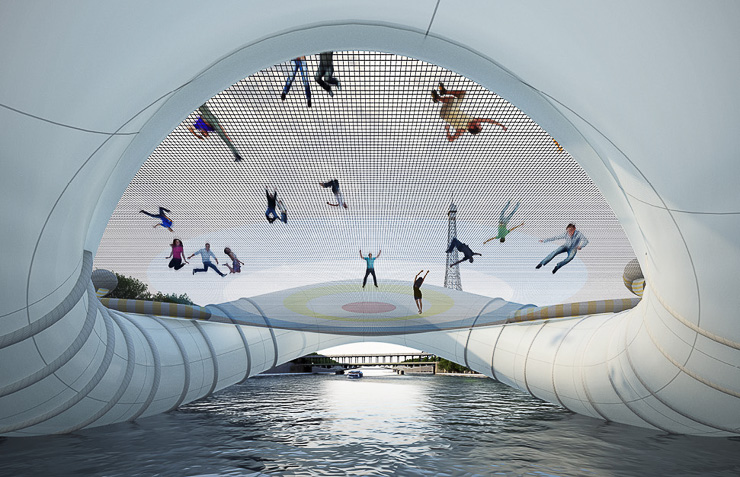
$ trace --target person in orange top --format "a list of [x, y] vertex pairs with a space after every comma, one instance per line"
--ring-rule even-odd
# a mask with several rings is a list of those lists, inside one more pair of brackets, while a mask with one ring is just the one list
[[[463, 112], [460, 107], [466, 93], [464, 90], [448, 91], [440, 81], [438, 94], [436, 90], [432, 90], [432, 98], [435, 103], [439, 102], [443, 103], [440, 113], [440, 118], [448, 123], [445, 128], [448, 141], [452, 142], [463, 135], [467, 131], [476, 136], [482, 129], [482, 123], [489, 123], [498, 125], [505, 131], [508, 129], [502, 124], [492, 119], [486, 118], [476, 118]], [[451, 125], [455, 130], [454, 134], [449, 133]]]

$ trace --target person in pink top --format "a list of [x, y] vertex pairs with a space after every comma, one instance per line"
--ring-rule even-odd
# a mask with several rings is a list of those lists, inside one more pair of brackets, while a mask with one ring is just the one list
[[[440, 118], [447, 122], [445, 129], [448, 141], [452, 142], [460, 137], [467, 131], [474, 135], [476, 135], [481, 132], [483, 123], [491, 123], [499, 126], [505, 131], [508, 129], [502, 124], [492, 119], [484, 118], [476, 118], [465, 113], [460, 108], [466, 93], [464, 90], [449, 91], [445, 89], [444, 84], [439, 82], [439, 95], [435, 89], [431, 91], [433, 102], [443, 103], [440, 113]], [[455, 134], [450, 134], [450, 125], [455, 129]]]
[[189, 263], [185, 257], [184, 252], [184, 248], [182, 242], [178, 239], [174, 239], [171, 245], [171, 253], [166, 259], [171, 259], [169, 263], [169, 268], [174, 268], [174, 270], [178, 270], [184, 267], [184, 263]]

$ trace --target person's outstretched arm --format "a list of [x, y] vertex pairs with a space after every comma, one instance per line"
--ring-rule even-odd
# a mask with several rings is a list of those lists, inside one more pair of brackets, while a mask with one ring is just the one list
[[364, 257], [361, 251], [361, 248], [359, 251], [361, 259], [364, 259]]
[[175, 249], [171, 248], [171, 252], [169, 256], [165, 259], [173, 258], [177, 258], [178, 257], [174, 257], [174, 250]]
[[509, 230], [510, 233], [512, 231], [519, 227], [523, 226], [524, 224], [524, 222], [523, 222], [520, 224], [515, 226], [510, 229]]
[[447, 124], [445, 129], [447, 140], [450, 142], [452, 142], [463, 135], [465, 131], [461, 131], [456, 129], [454, 135], [451, 135], [449, 129], [450, 131], [450, 126], [451, 125]]
[[467, 260], [468, 259], [464, 258], [460, 260], [459, 260], [456, 262], [450, 265], [450, 268], [459, 264], [462, 262]]
[[376, 258], [379, 258], [382, 252], [382, 250], [379, 250], [378, 254], [377, 254]]
[[486, 118], [479, 118], [479, 121], [482, 123], [489, 123], [494, 124], [499, 126], [505, 131], [507, 131], [507, 127], [502, 124], [492, 119]]
[[429, 272], [429, 270], [427, 270], [424, 276], [424, 278], [425, 280]]
[[188, 128], [191, 133], [198, 138], [202, 140], [205, 140], [205, 137], [202, 136], [197, 133], [192, 126], [189, 126]]
[[415, 275], [414, 282], [416, 281], [416, 278], [417, 280], [419, 276], [423, 271], [423, 270], [419, 272]]
[[499, 239], [498, 234], [497, 236], [490, 238], [482, 243], [485, 244], [489, 242], [490, 241], [497, 239]]
[[579, 250], [585, 247], [589, 242], [587, 238], [581, 232], [580, 237], [581, 237], [579, 242], [578, 249]]
[[541, 239], [540, 242], [549, 242], [562, 239], [565, 239], [567, 235], [567, 232], [564, 233], [560, 235], [545, 239]]
[[182, 257], [185, 262], [185, 263], [189, 263], [187, 258], [185, 256], [184, 247], [181, 253], [181, 255]]

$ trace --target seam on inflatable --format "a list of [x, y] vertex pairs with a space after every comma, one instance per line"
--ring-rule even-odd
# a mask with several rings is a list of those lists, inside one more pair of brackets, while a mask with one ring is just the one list
[[[622, 372], [621, 375], [626, 377], [626, 375], [619, 359], [622, 353], [618, 353], [614, 359], [607, 361], [607, 374], [611, 385], [614, 391], [627, 409], [628, 409], [637, 417], [650, 426], [668, 433], [672, 433], [671, 431], [649, 420], [641, 413], [637, 411], [637, 409], [632, 407], [631, 400], [627, 400], [622, 394], [615, 383], [611, 372], [616, 366], [615, 362], [619, 364]], [[625, 347], [627, 344], [626, 334], [627, 332], [627, 327], [623, 325], [622, 330], [624, 345]], [[638, 391], [625, 379], [625, 383], [636, 392]], [[618, 339], [611, 339], [609, 347], [610, 349], [617, 340]], [[659, 411], [653, 408], [654, 411], [662, 415], [668, 419], [671, 419]]]
[[470, 339], [472, 332], [473, 327], [474, 328], [475, 324], [484, 310], [492, 303], [498, 299], [494, 298], [485, 304], [480, 310], [470, 326], [468, 330], [468, 334], [464, 350], [464, 362], [466, 367], [470, 368], [468, 361], [468, 348]]
[[[22, 311], [41, 302], [46, 299], [52, 295], [65, 285], [74, 275], [75, 277], [75, 272], [73, 271], [55, 288], [46, 295], [27, 305], [20, 308], [1, 315], [0, 314], [0, 319], [5, 317]], [[83, 258], [82, 257], [75, 266], [75, 270], [82, 267]]]
[[211, 356], [213, 368], [213, 378], [211, 386], [209, 390], [204, 396], [207, 396], [213, 393], [217, 386], [219, 378], [219, 371], [218, 362], [216, 354], [215, 349], [210, 338], [202, 326], [199, 321], [193, 321], [194, 325], [199, 331], [203, 337], [208, 347]]
[[50, 327], [61, 319], [79, 302], [86, 290], [88, 285], [93, 286], [89, 278], [91, 274], [93, 262], [92, 255], [89, 251], [84, 251], [83, 256], [83, 265], [76, 283], [68, 295], [53, 309], [42, 317], [29, 324], [10, 333], [4, 335], [0, 337], [0, 350], [29, 338]]
[[175, 342], [180, 352], [183, 364], [184, 379], [183, 384], [183, 388], [179, 397], [173, 406], [172, 405], [168, 411], [176, 409], [184, 402], [190, 387], [191, 376], [190, 361], [188, 354], [183, 343], [177, 333], [172, 330], [165, 320], [157, 316], [153, 316], [154, 320], [158, 322], [171, 336]]
[[[51, 419], [69, 409], [86, 397], [100, 382], [109, 368], [113, 357], [115, 341], [114, 325], [109, 317], [103, 314], [102, 317], [105, 324], [107, 337], [104, 356], [95, 374], [88, 383], [71, 398], [59, 406], [45, 413], [41, 414], [22, 422], [0, 427], [0, 435], [32, 426]], [[92, 283], [88, 282], [91, 289]]]
[[[582, 387], [591, 406], [592, 406], [596, 413], [608, 422], [612, 421], [597, 407], [591, 394], [584, 373], [586, 367], [583, 365], [584, 357], [586, 350], [590, 348], [590, 345], [594, 337], [601, 329], [605, 325], [611, 321], [616, 315], [608, 317], [595, 329], [591, 331], [591, 335], [583, 348], [583, 352], [580, 359], [581, 363], [580, 371]], [[587, 316], [593, 316], [592, 314]]]
[[501, 381], [497, 378], [494, 366], [494, 360], [495, 354], [499, 340], [503, 333], [505, 328], [508, 325], [504, 324], [500, 327], [500, 331], [497, 337], [492, 350], [490, 367], [492, 376], [491, 377], [495, 380], [500, 382]]
[[88, 289], [88, 308], [85, 321], [79, 333], [75, 339], [65, 351], [59, 356], [41, 369], [22, 379], [0, 388], [0, 397], [22, 390], [40, 381], [54, 373], [66, 364], [77, 354], [87, 341], [94, 327], [97, 310], [92, 304], [92, 300], [95, 299]]
[[695, 332], [713, 341], [735, 349], [740, 350], [740, 343], [727, 339], [706, 330], [693, 323], [674, 310], [670, 305], [666, 303], [656, 288], [649, 271], [646, 266], [646, 283], [650, 283], [651, 292], [650, 296], [654, 296], [664, 309], [678, 321]]
[[557, 358], [561, 347], [563, 343], [566, 339], [570, 332], [578, 326], [580, 322], [584, 320], [587, 316], [583, 316], [566, 331], [562, 338], [561, 338], [555, 353], [553, 357], [553, 363], [551, 369], [552, 387], [557, 400], [560, 405], [571, 412], [575, 412], [566, 405], [565, 405], [560, 396], [557, 390], [555, 375], [555, 366], [557, 362]]
[[[120, 318], [111, 313], [107, 310], [101, 310], [101, 312], [106, 313], [111, 317], [123, 334], [126, 345], [127, 352], [126, 363], [126, 369], [121, 383], [113, 396], [107, 400], [105, 405], [91, 416], [79, 423], [56, 433], [62, 434], [69, 433], [88, 426], [96, 422], [106, 414], [118, 403], [130, 384], [132, 379], [136, 362], [135, 349], [132, 335]], [[102, 304], [98, 303], [96, 308], [103, 309]]]
[[251, 370], [251, 354], [248, 342], [244, 333], [240, 325], [237, 324], [235, 320], [231, 315], [226, 309], [219, 305], [209, 305], [221, 311], [232, 322], [239, 333], [243, 343], [246, 354], [246, 369], [244, 378], [236, 384], [242, 384], [249, 378]]
[[647, 333], [654, 345], [668, 361], [672, 363], [679, 371], [679, 375], [681, 371], [688, 376], [711, 388], [734, 397], [740, 398], [740, 393], [724, 387], [709, 380], [690, 370], [684, 365], [680, 363], [667, 353], [663, 347], [656, 341], [649, 327], [645, 324], [645, 329]]
[[687, 414], [677, 409], [659, 396], [659, 394], [653, 391], [642, 378], [635, 367], [630, 355], [629, 348], [626, 343], [627, 337], [625, 333], [625, 353], [628, 359], [628, 362], [634, 375], [649, 394], [668, 409], [685, 418], [691, 421], [712, 429], [720, 430], [736, 434], [740, 431], [740, 428], [734, 429], [720, 425], [708, 423], [699, 418], [687, 415]]
[[88, 133], [112, 136], [126, 136], [139, 134], [138, 132], [126, 133], [96, 131], [83, 128], [62, 123], [38, 116], [1, 103], [0, 102], [0, 107], [2, 107], [22, 115], [29, 117], [58, 126]]
[[534, 342], [537, 338], [540, 333], [544, 328], [548, 324], [549, 320], [545, 320], [541, 325], [530, 342], [529, 346], [526, 353], [523, 368], [523, 374], [525, 387], [528, 393], [534, 397], [536, 397], [529, 386], [527, 376], [527, 366], [529, 359], [529, 355], [531, 351]]
[[128, 421], [134, 421], [144, 413], [149, 407], [153, 401], [158, 391], [161, 379], [161, 361], [157, 345], [148, 330], [139, 323], [135, 318], [124, 313], [111, 311], [111, 313], [116, 314], [135, 326], [139, 330], [146, 340], [150, 348], [152, 354], [154, 370], [150, 392], [147, 398], [139, 410], [128, 419]]
[[276, 337], [274, 330], [271, 325], [269, 320], [263, 311], [254, 301], [249, 298], [243, 298], [253, 305], [259, 312], [262, 316], [270, 332], [272, 338], [274, 350], [274, 356], [273, 363], [271, 368], [277, 367], [278, 355], [278, 349]]

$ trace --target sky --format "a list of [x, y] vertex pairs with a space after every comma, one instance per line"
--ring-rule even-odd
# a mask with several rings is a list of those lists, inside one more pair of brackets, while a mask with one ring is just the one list
[[[207, 102], [245, 161], [234, 162], [230, 151], [215, 134], [202, 141], [187, 131], [198, 115], [197, 109], [175, 128], [151, 154], [124, 193], [109, 222], [95, 259], [95, 266], [138, 278], [163, 293], [186, 293], [196, 304], [220, 303], [282, 289], [342, 279], [362, 279], [365, 266], [358, 253], [383, 253], [376, 263], [378, 279], [411, 280], [420, 269], [430, 270], [427, 284], [444, 284], [449, 202], [457, 204], [457, 238], [484, 256], [460, 266], [463, 291], [537, 305], [632, 296], [622, 284], [622, 269], [635, 255], [615, 215], [588, 176], [566, 151], [559, 149], [551, 136], [511, 103], [472, 81], [440, 67], [406, 57], [376, 52], [339, 52], [334, 55], [335, 76], [342, 82], [331, 98], [314, 80], [319, 55], [306, 57], [312, 104], [309, 108], [299, 73], [284, 101], [279, 96], [294, 65], [288, 61], [249, 76]], [[476, 137], [468, 133], [452, 143], [445, 138], [445, 125], [430, 92], [442, 81], [447, 89], [466, 90], [462, 108], [470, 116], [496, 119], [507, 127], [506, 131], [488, 123]], [[221, 278], [211, 271], [192, 276], [192, 266], [201, 266], [198, 256], [177, 273], [167, 267], [170, 244], [175, 237], [182, 240], [188, 256], [209, 241], [221, 265], [227, 259], [222, 250], [228, 245], [244, 263], [241, 274]], [[539, 243], [539, 239], [559, 235], [571, 221], [591, 240], [570, 264], [553, 276], [550, 266], [535, 271], [535, 265], [559, 243]], [[509, 225], [525, 224], [507, 236], [505, 243], [483, 241], [495, 235], [500, 211], [509, 200], [522, 202]], [[288, 209], [288, 224], [265, 221], [265, 186], [277, 190]], [[171, 210], [174, 233], [152, 225], [158, 222], [138, 212], [143, 209], [154, 213], [161, 206]], [[348, 209], [327, 206], [334, 196], [318, 182], [338, 178]]]

